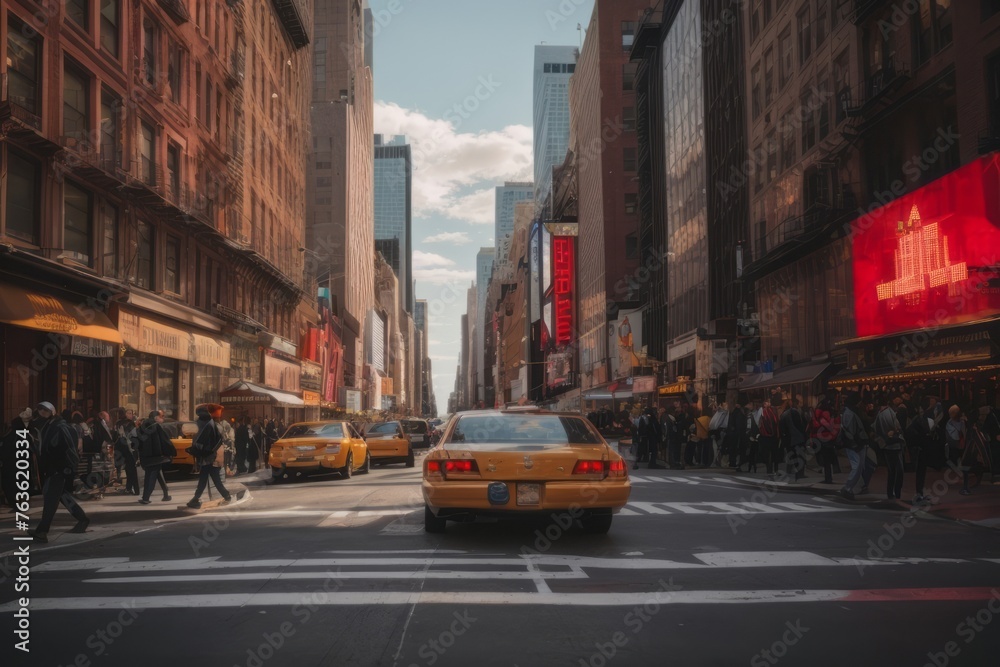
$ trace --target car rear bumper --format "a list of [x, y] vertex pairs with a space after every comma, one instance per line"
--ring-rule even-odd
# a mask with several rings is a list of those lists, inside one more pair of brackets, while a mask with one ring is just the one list
[[369, 446], [369, 451], [373, 461], [377, 461], [382, 462], [386, 459], [396, 459], [403, 460], [407, 458], [408, 454], [408, 447], [389, 447], [380, 449]]
[[324, 455], [315, 457], [314, 460], [297, 460], [285, 458], [280, 458], [270, 457], [269, 463], [273, 470], [277, 472], [278, 470], [285, 471], [304, 472], [326, 470], [332, 470], [342, 468], [346, 465], [346, 451], [336, 455]]
[[498, 505], [491, 504], [488, 499], [488, 487], [494, 480], [465, 480], [429, 481], [425, 479], [422, 483], [422, 491], [425, 502], [435, 514], [449, 514], [466, 512], [478, 514], [526, 514], [566, 510], [578, 510], [584, 513], [603, 510], [615, 513], [624, 507], [629, 498], [631, 488], [628, 479], [578, 482], [572, 481], [542, 482], [539, 504], [517, 505], [516, 481], [507, 481], [511, 499], [506, 504]]

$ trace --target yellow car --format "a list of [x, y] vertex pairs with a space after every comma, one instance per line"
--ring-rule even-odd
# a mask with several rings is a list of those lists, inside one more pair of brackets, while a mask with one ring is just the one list
[[171, 469], [187, 472], [193, 472], [195, 467], [194, 458], [186, 450], [191, 447], [192, 440], [197, 433], [199, 428], [198, 422], [164, 422], [162, 425], [167, 433], [175, 449], [175, 453], [170, 464]]
[[479, 516], [521, 517], [561, 515], [580, 522], [588, 533], [605, 533], [611, 528], [612, 516], [628, 503], [630, 484], [625, 460], [610, 448], [592, 424], [580, 415], [511, 409], [496, 411], [477, 411], [458, 414], [448, 424], [438, 445], [427, 454], [423, 466], [422, 490], [425, 503], [425, 530], [432, 533], [443, 532], [447, 520], [469, 521]]
[[366, 429], [365, 436], [374, 463], [378, 464], [395, 463], [404, 463], [406, 467], [415, 467], [415, 459], [411, 437], [405, 432], [399, 421], [391, 421], [371, 425]]
[[268, 460], [271, 467], [273, 480], [278, 481], [296, 473], [323, 472], [339, 472], [343, 478], [350, 478], [354, 472], [369, 473], [372, 459], [365, 441], [349, 422], [340, 421], [298, 423], [291, 425], [280, 439], [272, 444]]

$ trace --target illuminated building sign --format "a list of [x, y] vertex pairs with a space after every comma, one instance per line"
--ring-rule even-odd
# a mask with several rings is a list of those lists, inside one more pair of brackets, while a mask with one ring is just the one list
[[1000, 155], [992, 154], [969, 164], [912, 193], [870, 212], [852, 223], [852, 240], [855, 316], [858, 337], [883, 335], [910, 330], [931, 328], [964, 323], [1000, 314]]
[[573, 335], [573, 294], [574, 268], [574, 255], [573, 238], [560, 236], [552, 239], [553, 294], [555, 325], [555, 345], [565, 345], [571, 343]]

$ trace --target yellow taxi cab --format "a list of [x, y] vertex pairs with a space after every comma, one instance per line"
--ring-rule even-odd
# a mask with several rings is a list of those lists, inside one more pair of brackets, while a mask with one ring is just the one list
[[513, 410], [461, 412], [449, 422], [438, 445], [427, 454], [423, 466], [422, 490], [425, 503], [425, 531], [434, 533], [444, 531], [447, 520], [471, 521], [478, 516], [520, 517], [567, 514], [589, 533], [606, 533], [610, 528], [613, 515], [624, 507], [630, 495], [630, 483], [624, 459], [608, 445], [591, 423], [579, 414]]
[[404, 430], [399, 420], [372, 424], [366, 429], [365, 436], [373, 462], [378, 465], [390, 463], [404, 463], [406, 467], [415, 467], [415, 460], [413, 446], [410, 436]]
[[292, 423], [281, 438], [272, 444], [268, 460], [275, 482], [297, 473], [322, 472], [338, 472], [344, 478], [350, 478], [354, 472], [369, 473], [372, 458], [365, 441], [349, 422], [342, 421]]
[[185, 451], [192, 446], [192, 441], [199, 428], [197, 422], [185, 421], [178, 422], [170, 421], [165, 421], [162, 425], [175, 449], [175, 453], [170, 464], [171, 469], [187, 472], [194, 472], [195, 462], [193, 456]]

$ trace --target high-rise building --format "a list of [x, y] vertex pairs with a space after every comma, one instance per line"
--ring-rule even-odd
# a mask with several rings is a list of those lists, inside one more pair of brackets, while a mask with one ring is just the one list
[[476, 381], [475, 382], [475, 401], [485, 400], [485, 386], [491, 386], [489, 381], [492, 374], [493, 363], [484, 356], [486, 327], [491, 321], [487, 316], [487, 293], [492, 273], [496, 250], [492, 247], [481, 247], [476, 258], [476, 285], [475, 334], [474, 344]]
[[574, 73], [579, 52], [575, 46], [561, 46], [535, 45], [534, 59], [533, 118], [534, 194], [537, 214], [545, 218], [542, 209], [551, 188], [552, 176], [552, 167], [563, 163], [568, 146], [570, 126], [569, 97], [569, 78]]
[[318, 257], [320, 282], [329, 284], [333, 311], [343, 322], [344, 359], [342, 385], [354, 391], [364, 390], [365, 374], [366, 347], [371, 346], [378, 334], [377, 319], [385, 320], [374, 311], [374, 204], [373, 94], [370, 52], [366, 45], [372, 34], [372, 18], [367, 3], [356, 0], [318, 0], [315, 9], [312, 90], [312, 150], [308, 156], [307, 249]]
[[506, 182], [503, 186], [496, 186], [495, 205], [495, 232], [494, 237], [497, 261], [502, 262], [507, 258], [514, 228], [515, 205], [521, 201], [534, 199], [534, 184], [530, 182]]
[[412, 249], [412, 225], [411, 210], [412, 174], [411, 149], [404, 136], [385, 137], [376, 133], [374, 141], [374, 230], [376, 242], [393, 239], [398, 241], [396, 255], [385, 257], [392, 267], [400, 281], [402, 307], [408, 312], [413, 312]]

